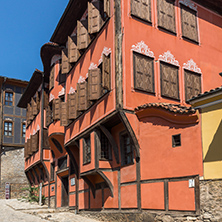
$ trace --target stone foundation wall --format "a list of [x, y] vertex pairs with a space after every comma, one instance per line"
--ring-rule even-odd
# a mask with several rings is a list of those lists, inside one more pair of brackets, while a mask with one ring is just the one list
[[11, 198], [20, 198], [23, 196], [27, 195], [27, 191], [22, 191], [21, 189], [25, 187], [29, 187], [29, 184], [26, 176], [24, 170], [24, 148], [14, 149], [16, 148], [5, 148], [5, 150], [2, 154], [1, 159], [1, 181], [0, 186], [1, 184], [0, 191], [0, 198], [3, 199], [5, 198], [5, 183], [10, 183], [11, 190], [10, 195], [11, 193]]

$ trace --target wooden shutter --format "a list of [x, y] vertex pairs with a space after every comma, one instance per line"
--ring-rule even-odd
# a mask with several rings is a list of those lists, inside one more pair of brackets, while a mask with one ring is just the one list
[[43, 129], [43, 146], [44, 148], [48, 148], [49, 146], [48, 132], [48, 129]]
[[40, 101], [39, 94], [40, 93], [36, 92], [36, 100], [37, 110], [37, 114], [40, 110]]
[[77, 21], [77, 43], [78, 49], [83, 50], [81, 49], [86, 49], [88, 46], [90, 42], [90, 37], [88, 31], [88, 20], [84, 20], [80, 21]]
[[161, 78], [161, 95], [164, 96], [170, 97], [175, 99], [179, 99], [179, 91], [178, 74], [178, 68], [168, 64], [162, 63], [160, 64]]
[[31, 139], [27, 139], [27, 154], [28, 156], [32, 155], [31, 147], [32, 143], [31, 145]]
[[55, 70], [55, 66], [54, 64], [51, 68], [50, 74], [49, 85], [49, 90], [51, 90], [54, 86], [54, 82]]
[[110, 56], [105, 56], [107, 55], [103, 54], [102, 72], [102, 87], [108, 90], [111, 90], [111, 69]]
[[89, 70], [88, 73], [88, 86], [89, 100], [92, 100], [90, 101], [96, 100], [100, 98], [102, 94], [101, 81], [101, 72], [99, 68], [95, 68], [97, 69]]
[[53, 102], [53, 119], [55, 120], [59, 120], [60, 118], [60, 99], [55, 99]]
[[78, 101], [78, 111], [85, 111], [88, 107], [88, 97], [87, 86], [87, 82], [82, 82], [84, 83], [78, 83], [77, 85]]
[[147, 21], [151, 22], [151, 4], [150, 0], [131, 0], [131, 14], [137, 17]]
[[77, 108], [77, 93], [72, 93], [74, 94], [68, 94], [68, 113], [69, 119], [76, 119], [78, 115]]
[[77, 36], [75, 36], [71, 37], [73, 36], [70, 37], [69, 35], [68, 40], [68, 55], [69, 63], [72, 63], [77, 62], [78, 58], [80, 57], [80, 53], [77, 47]]
[[33, 114], [35, 117], [38, 113], [37, 104], [34, 98], [31, 99], [32, 109]]
[[185, 76], [185, 97], [186, 101], [190, 99], [194, 96], [196, 96], [201, 93], [201, 76], [199, 74], [193, 73], [189, 71], [185, 70], [184, 72]]
[[93, 34], [99, 32], [103, 24], [103, 20], [101, 15], [102, 7], [102, 2], [99, 0], [97, 0], [93, 2], [88, 2], [88, 30], [90, 34]]
[[175, 19], [175, 15], [174, 0], [158, 0], [158, 26], [162, 28], [166, 29], [175, 33], [176, 32]]
[[59, 103], [61, 104], [61, 112], [60, 125], [63, 126], [67, 126], [69, 124], [68, 113], [67, 104], [68, 103], [64, 102]]
[[24, 147], [24, 158], [26, 159], [28, 157], [27, 152], [28, 147], [27, 146], [27, 142], [25, 142]]
[[68, 59], [68, 49], [66, 48], [62, 50], [62, 67], [61, 74], [67, 74], [68, 73], [70, 69], [70, 65]]
[[33, 154], [34, 153], [36, 149], [36, 145], [35, 136], [33, 135], [31, 135], [31, 153]]
[[48, 94], [44, 91], [44, 108], [45, 110], [48, 106], [49, 102], [49, 98]]
[[137, 89], [143, 90], [149, 92], [154, 92], [154, 76], [153, 59], [149, 58], [149, 57], [134, 53], [134, 87]]
[[182, 33], [183, 37], [185, 37], [196, 42], [198, 42], [198, 36], [197, 21], [196, 12], [193, 10], [185, 6], [181, 5], [181, 9], [182, 25]]
[[104, 0], [104, 15], [105, 19], [109, 17], [110, 17], [110, 0]]
[[46, 126], [48, 127], [50, 125], [52, 117], [51, 110], [50, 106], [49, 105], [46, 109]]
[[27, 127], [29, 125], [31, 121], [30, 118], [30, 104], [28, 104], [27, 107], [26, 113], [26, 117]]

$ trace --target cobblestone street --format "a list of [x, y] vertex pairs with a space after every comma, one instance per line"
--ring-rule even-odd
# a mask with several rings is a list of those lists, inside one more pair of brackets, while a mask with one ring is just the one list
[[22, 202], [15, 199], [7, 200], [1, 199], [0, 202], [0, 221], [3, 222], [44, 222], [48, 221], [59, 222], [96, 222], [96, 220], [89, 219], [73, 213], [67, 212], [57, 212], [56, 213], [54, 209], [49, 209], [45, 206], [40, 206], [36, 204], [31, 204], [26, 202]]

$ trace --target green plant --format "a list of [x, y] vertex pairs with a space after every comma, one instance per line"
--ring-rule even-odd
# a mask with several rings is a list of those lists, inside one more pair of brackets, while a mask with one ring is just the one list
[[[20, 189], [23, 191], [27, 190], [28, 192], [28, 196], [26, 197], [22, 196], [24, 197], [21, 197], [29, 201], [30, 202], [39, 202], [39, 187], [34, 187], [31, 186], [27, 187]], [[42, 198], [44, 196], [43, 194]]]

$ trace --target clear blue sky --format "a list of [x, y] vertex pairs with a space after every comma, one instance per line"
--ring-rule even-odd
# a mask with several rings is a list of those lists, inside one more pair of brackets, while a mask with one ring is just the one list
[[37, 68], [43, 71], [40, 55], [40, 50], [42, 45], [49, 41], [65, 9], [69, 1], [67, 0], [1, 0], [0, 15], [0, 40], [1, 44], [0, 55], [0, 76], [6, 76], [10, 78], [16, 78], [24, 80], [29, 80], [34, 72], [35, 68]]

